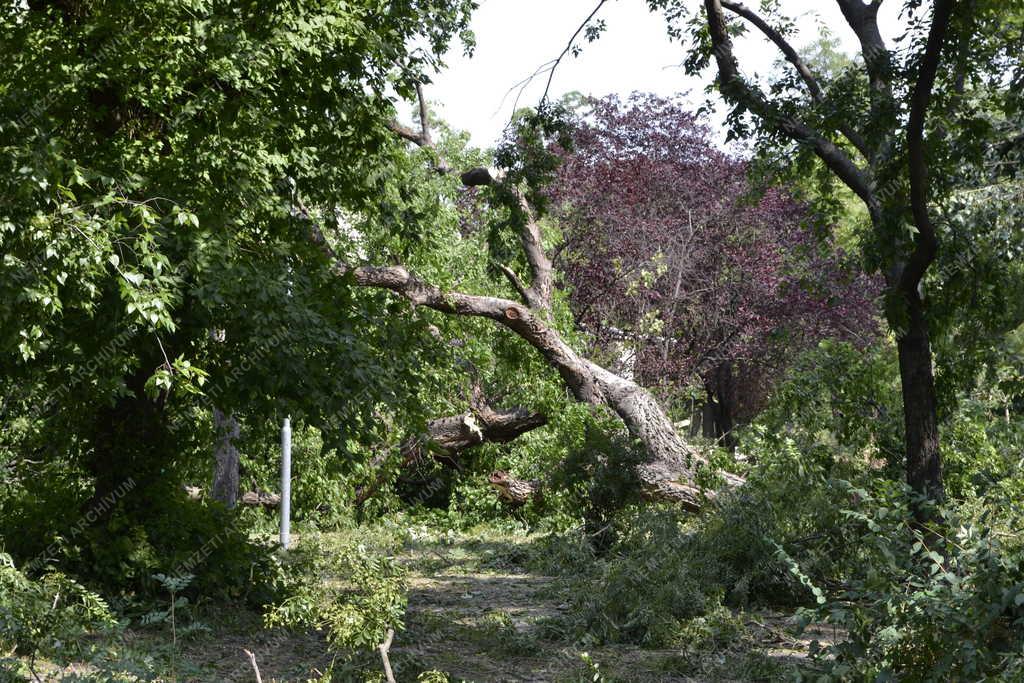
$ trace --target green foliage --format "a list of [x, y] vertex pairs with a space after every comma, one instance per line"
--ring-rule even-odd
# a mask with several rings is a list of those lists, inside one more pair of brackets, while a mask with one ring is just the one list
[[465, 477], [456, 482], [451, 492], [448, 518], [452, 521], [450, 525], [458, 528], [467, 528], [486, 521], [494, 522], [507, 517], [508, 513], [483, 476], [476, 477]]
[[700, 576], [692, 570], [680, 515], [666, 510], [644, 510], [621, 515], [616, 526], [617, 538], [602, 558], [591, 559], [589, 547], [584, 543], [570, 565], [562, 567], [566, 580], [574, 586], [572, 610], [567, 626], [576, 636], [589, 643], [641, 643], [652, 648], [675, 643], [680, 621], [703, 614], [718, 603], [720, 596], [715, 595], [716, 588], [702, 583]]
[[[367, 459], [367, 454], [354, 442], [341, 443], [335, 449], [325, 443], [323, 433], [317, 428], [298, 425], [293, 428], [292, 449], [292, 516], [299, 523], [309, 522], [320, 527], [342, 526], [351, 516], [350, 509], [360, 472], [357, 466]], [[273, 437], [280, 427], [278, 423], [269, 423], [265, 429], [253, 429], [250, 436], [241, 440], [241, 484], [243, 490], [277, 491], [280, 484], [280, 444]]]
[[[514, 186], [522, 182], [527, 187], [530, 203], [542, 216], [548, 202], [542, 191], [550, 182], [562, 160], [557, 151], [572, 149], [572, 113], [564, 104], [545, 102], [536, 110], [531, 109], [518, 111], [504, 134], [504, 138], [495, 153], [495, 160], [499, 167], [506, 170], [509, 182]], [[509, 202], [509, 206], [518, 206], [518, 202]]]
[[[161, 607], [148, 612], [141, 617], [140, 623], [144, 625], [167, 624], [171, 627], [173, 641], [176, 643], [178, 637], [188, 637], [200, 632], [209, 631], [209, 627], [197, 620], [195, 614], [191, 612], [192, 605], [187, 596], [181, 594], [189, 587], [194, 579], [195, 575], [187, 574], [176, 576], [169, 576], [162, 574], [157, 574], [152, 577], [169, 596], [166, 608]], [[183, 618], [188, 620], [184, 627], [178, 624]]]
[[592, 419], [586, 423], [583, 441], [570, 447], [561, 472], [554, 479], [554, 484], [567, 490], [567, 497], [561, 504], [583, 518], [585, 533], [597, 551], [604, 551], [615, 539], [613, 519], [615, 514], [639, 499], [640, 484], [635, 467], [646, 459], [647, 455], [643, 446], [630, 438], [619, 425], [607, 419]]
[[764, 432], [773, 436], [785, 434], [799, 451], [828, 471], [837, 465], [849, 474], [850, 468], [886, 467], [893, 476], [902, 471], [902, 417], [895, 349], [888, 342], [860, 350], [851, 343], [826, 341], [805, 353], [793, 364], [785, 380], [774, 391], [767, 409], [757, 420]]
[[957, 500], [971, 500], [986, 492], [994, 482], [1005, 479], [1008, 474], [1006, 464], [991, 441], [983, 416], [972, 415], [966, 411], [957, 411], [941, 433], [943, 440], [943, 479], [947, 494]]
[[12, 652], [29, 657], [33, 661], [39, 656], [66, 657], [80, 655], [85, 647], [85, 636], [90, 632], [113, 629], [118, 624], [108, 605], [101, 597], [62, 573], [55, 571], [48, 571], [34, 581], [17, 569], [9, 555], [0, 552], [0, 657]]
[[121, 508], [116, 509], [104, 526], [88, 526], [81, 538], [64, 549], [63, 561], [82, 575], [91, 577], [102, 585], [114, 586], [127, 593], [132, 589], [151, 596], [161, 583], [153, 575], [171, 575], [196, 574], [190, 589], [210, 597], [226, 599], [247, 599], [258, 606], [272, 597], [271, 548], [250, 536], [250, 520], [226, 512], [219, 505], [187, 500], [181, 491], [162, 502], [156, 500], [147, 514], [128, 514]]
[[324, 631], [332, 648], [346, 655], [377, 646], [384, 641], [388, 629], [402, 629], [406, 602], [404, 572], [394, 560], [379, 554], [362, 544], [347, 543], [331, 547], [324, 542], [324, 537], [313, 534], [303, 537], [297, 547], [288, 551], [283, 560], [284, 573], [279, 588], [282, 598], [269, 607], [264, 615], [267, 627], [312, 628]]
[[[181, 594], [192, 582], [195, 577], [189, 573], [177, 576], [167, 576], [163, 574], [158, 574], [153, 577], [168, 594], [169, 598], [166, 609], [155, 609], [142, 616], [140, 623], [144, 625], [166, 624], [170, 626], [172, 638], [171, 643], [171, 679], [175, 678], [178, 662], [178, 636], [187, 638], [201, 632], [209, 632], [210, 628], [196, 619], [195, 615], [191, 612], [189, 599]], [[188, 623], [183, 626], [179, 626], [179, 621], [184, 617], [189, 617]]]
[[[44, 466], [18, 467], [12, 504], [5, 498], [2, 534], [16, 558], [27, 560], [57, 536], [69, 542], [72, 561], [109, 585], [137, 587], [217, 535], [188, 508], [177, 525], [180, 486], [209, 477], [209, 411], [213, 405], [235, 415], [253, 444], [285, 413], [322, 431], [341, 460], [395, 428], [422, 420], [424, 407], [417, 388], [446, 380], [431, 362], [442, 344], [430, 342], [427, 319], [401, 315], [384, 295], [359, 292], [334, 273], [310, 238], [310, 221], [343, 216], [361, 235], [363, 254], [386, 262], [398, 255], [443, 270], [433, 249], [451, 233], [430, 235], [424, 226], [455, 225], [438, 189], [452, 183], [426, 172], [420, 155], [408, 154], [385, 126], [395, 115], [394, 96], [409, 98], [456, 38], [470, 46], [467, 0], [391, 3], [363, 0], [353, 3], [101, 3], [22, 3], [0, 16], [0, 54], [8, 66], [0, 80], [0, 373], [4, 398], [0, 458], [7, 487], [8, 462], [29, 459]], [[117, 511], [91, 520], [90, 538], [67, 536], [93, 492], [101, 499], [129, 475], [137, 484]], [[298, 485], [299, 496], [324, 497], [336, 473], [326, 468]], [[44, 510], [27, 542], [9, 521], [8, 507], [23, 521], [30, 506]], [[235, 556], [237, 572], [247, 572], [252, 563]], [[351, 240], [331, 234], [346, 249]]]
[[924, 681], [1013, 679], [1024, 671], [1021, 653], [1024, 643], [1024, 542], [1019, 533], [1022, 511], [1016, 502], [995, 500], [991, 504], [1012, 506], [1015, 515], [1008, 529], [993, 528], [986, 512], [972, 521], [947, 508], [936, 511], [934, 526], [922, 530], [909, 514], [911, 493], [899, 485], [878, 485], [872, 490], [847, 488], [857, 505], [843, 511], [857, 549], [858, 563], [850, 565], [852, 575], [834, 591], [814, 588], [820, 604], [813, 614], [845, 630], [849, 638], [826, 650], [833, 658], [822, 660], [831, 675], [825, 680], [917, 680]]

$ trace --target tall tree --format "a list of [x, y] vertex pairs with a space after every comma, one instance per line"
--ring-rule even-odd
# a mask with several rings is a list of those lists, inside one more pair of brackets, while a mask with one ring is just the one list
[[[13, 3], [0, 14], [0, 52], [7, 67], [0, 79], [0, 366], [6, 382], [32, 386], [33, 401], [16, 417], [45, 425], [20, 447], [44, 462], [25, 480], [41, 497], [64, 489], [83, 495], [82, 507], [112, 514], [111, 495], [129, 491], [117, 504], [133, 515], [155, 515], [164, 491], [177, 491], [190, 454], [201, 453], [207, 468], [210, 448], [209, 416], [213, 401], [225, 413], [256, 424], [287, 412], [335, 439], [377, 442], [381, 414], [418, 415], [417, 384], [442, 384], [430, 361], [438, 349], [421, 318], [389, 315], [384, 297], [340, 286], [315, 267], [318, 255], [294, 209], [297, 177], [307, 198], [352, 213], [371, 203], [377, 216], [392, 222], [394, 243], [417, 250], [409, 218], [433, 213], [438, 199], [397, 181], [419, 172], [396, 146], [385, 124], [394, 114], [394, 91], [406, 96], [468, 24], [469, 0], [225, 3], [80, 1]], [[209, 329], [224, 329], [226, 342], [210, 341]]]
[[[887, 284], [886, 316], [896, 334], [903, 395], [907, 481], [915, 490], [937, 499], [943, 495], [932, 343], [933, 326], [925, 284], [928, 271], [940, 253], [940, 230], [936, 227], [934, 206], [948, 189], [947, 171], [970, 159], [954, 153], [949, 140], [963, 140], [969, 131], [982, 132], [969, 95], [982, 87], [1004, 88], [1008, 64], [1019, 63], [1019, 31], [992, 35], [1002, 15], [1021, 11], [1017, 3], [935, 1], [925, 17], [925, 4], [914, 0], [904, 4], [908, 30], [897, 47], [888, 45], [877, 21], [882, 0], [835, 0], [860, 46], [859, 73], [844, 73], [823, 82], [789, 41], [795, 24], [780, 14], [778, 1], [764, 4], [761, 14], [732, 0], [704, 0], [703, 11], [689, 17], [694, 44], [686, 65], [694, 74], [714, 60], [717, 67], [719, 93], [734, 107], [729, 117], [733, 135], [758, 138], [763, 148], [790, 144], [813, 156], [866, 205], [872, 226], [864, 241], [869, 269], [881, 271]], [[765, 87], [743, 73], [733, 48], [733, 35], [749, 28], [772, 43], [791, 70]], [[652, 0], [648, 3], [677, 20], [687, 13], [676, 0]], [[673, 34], [682, 35], [683, 27], [673, 22]], [[974, 147], [981, 154], [984, 141]]]

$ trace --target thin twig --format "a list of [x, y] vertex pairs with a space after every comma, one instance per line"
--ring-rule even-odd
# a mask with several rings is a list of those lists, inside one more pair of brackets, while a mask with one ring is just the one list
[[257, 683], [263, 683], [259, 668], [258, 667], [254, 653], [248, 650], [243, 648], [243, 651], [248, 657], [254, 670]]
[[559, 56], [540, 65], [533, 73], [510, 87], [503, 96], [495, 113], [496, 114], [500, 111], [508, 97], [513, 91], [517, 91], [512, 109], [514, 113], [518, 108], [518, 104], [526, 88], [540, 75], [547, 73], [548, 78], [544, 93], [540, 101], [541, 105], [546, 101], [555, 70], [560, 62], [571, 49], [577, 38], [597, 13], [608, 0], [601, 0], [595, 8], [581, 25], [577, 29], [568, 43]]
[[555, 71], [562, 60], [570, 51], [579, 35], [589, 24], [594, 17], [608, 0], [600, 0], [590, 14], [578, 28], [572, 36], [560, 55], [554, 61], [549, 71], [549, 75], [543, 95], [540, 101], [542, 105], [547, 101], [549, 91]]
[[172, 364], [163, 346], [158, 334], [154, 334], [158, 343], [159, 348], [164, 359], [167, 370], [172, 374], [174, 373], [174, 369]]

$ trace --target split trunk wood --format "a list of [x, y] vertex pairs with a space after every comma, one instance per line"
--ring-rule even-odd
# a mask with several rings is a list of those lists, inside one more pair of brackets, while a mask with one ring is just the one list
[[542, 488], [541, 482], [534, 480], [526, 480], [517, 478], [501, 470], [495, 470], [489, 477], [489, 482], [501, 500], [515, 507], [522, 506], [532, 498], [541, 494]]
[[[472, 412], [438, 418], [428, 421], [426, 434], [406, 440], [399, 449], [400, 460], [399, 469], [407, 468], [419, 462], [428, 454], [436, 460], [454, 467], [458, 467], [458, 456], [464, 451], [487, 442], [506, 443], [527, 432], [547, 424], [547, 416], [520, 408], [506, 409], [494, 409], [475, 392]], [[378, 492], [390, 476], [384, 457], [373, 464], [378, 470], [372, 482], [357, 492], [356, 505], [361, 505]]]

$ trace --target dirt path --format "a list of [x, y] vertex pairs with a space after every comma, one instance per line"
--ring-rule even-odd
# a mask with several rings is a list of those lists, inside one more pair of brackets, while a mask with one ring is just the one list
[[[543, 548], [534, 538], [513, 534], [449, 535], [405, 543], [399, 559], [410, 572], [406, 627], [395, 635], [390, 655], [398, 682], [502, 683], [519, 682], [569, 683], [620, 682], [766, 681], [793, 680], [797, 667], [806, 667], [811, 636], [826, 643], [833, 634], [820, 629], [797, 639], [789, 616], [762, 611], [733, 614], [741, 625], [740, 635], [715, 644], [667, 649], [647, 649], [634, 645], [597, 646], [579, 641], [570, 608], [580, 583], [529, 571]], [[143, 658], [155, 657], [164, 673], [155, 680], [247, 683], [256, 679], [242, 648], [255, 652], [265, 682], [305, 682], [327, 670], [333, 661], [322, 633], [263, 630], [259, 613], [242, 608], [208, 612], [210, 631], [180, 643], [178, 655], [172, 655], [165, 631], [127, 629], [119, 646]], [[369, 651], [350, 661], [335, 660], [335, 681], [382, 681], [380, 659]], [[43, 666], [43, 680], [94, 680], [95, 667], [78, 664], [64, 669]], [[450, 677], [418, 678], [421, 672], [434, 670]]]
[[[588, 646], [567, 635], [565, 623], [569, 599], [557, 578], [529, 573], [520, 560], [522, 553], [513, 539], [504, 543], [461, 539], [447, 546], [425, 545], [412, 547], [402, 559], [411, 571], [407, 629], [396, 637], [393, 651], [400, 666], [449, 672], [452, 682], [463, 680], [477, 683], [593, 681], [598, 670], [605, 681], [771, 681], [791, 678], [796, 666], [805, 664], [809, 639], [793, 637], [793, 625], [785, 615], [761, 612], [744, 616], [747, 637], [717, 652], [642, 649], [636, 646]], [[588, 652], [597, 669], [583, 661], [581, 653]]]

